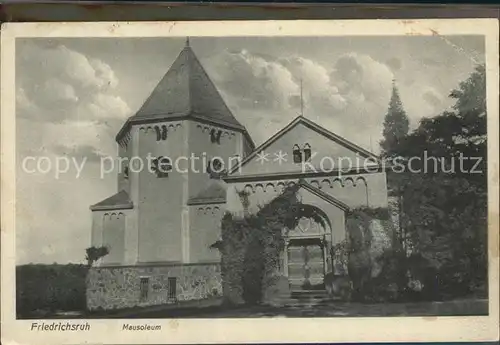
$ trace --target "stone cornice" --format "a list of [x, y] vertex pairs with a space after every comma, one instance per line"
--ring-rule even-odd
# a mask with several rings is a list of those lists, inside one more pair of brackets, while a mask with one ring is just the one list
[[206, 199], [200, 199], [192, 198], [187, 201], [187, 205], [190, 206], [199, 205], [218, 204], [225, 204], [226, 202], [226, 198], [222, 198]]

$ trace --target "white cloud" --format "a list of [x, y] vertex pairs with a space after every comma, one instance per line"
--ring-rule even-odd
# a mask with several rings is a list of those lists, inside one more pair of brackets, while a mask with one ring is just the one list
[[444, 96], [435, 88], [424, 82], [420, 82], [418, 83], [414, 83], [411, 88], [405, 89], [401, 88], [400, 91], [402, 101], [407, 114], [410, 120], [410, 126], [412, 130], [418, 127], [420, 120], [424, 117], [431, 117], [439, 115], [444, 110], [450, 107], [453, 103], [452, 99]]
[[[119, 82], [110, 66], [101, 60], [89, 58], [62, 45], [54, 47], [44, 47], [33, 44], [22, 45], [19, 52], [20, 60], [19, 69], [23, 71], [19, 76], [18, 95], [17, 99], [20, 111], [19, 116], [55, 122], [77, 120], [83, 117], [88, 120], [101, 119], [110, 119], [125, 120], [130, 114], [130, 110], [126, 102], [114, 93]], [[26, 107], [27, 103], [34, 107]]]
[[42, 87], [39, 91], [43, 94], [45, 101], [54, 102], [63, 101], [77, 102], [78, 98], [76, 95], [74, 88], [70, 85], [59, 80], [55, 78], [50, 78], [44, 82]]
[[59, 45], [55, 47], [43, 47], [32, 44], [23, 47], [26, 51], [24, 61], [29, 62], [33, 69], [42, 67], [37, 74], [42, 74], [57, 78], [78, 88], [86, 88], [101, 89], [108, 85], [112, 88], [116, 86], [118, 82], [110, 66], [96, 59], [90, 59], [78, 52], [69, 49], [63, 45]]
[[223, 52], [209, 62], [209, 68], [213, 69], [215, 73], [211, 73], [215, 83], [230, 95], [229, 101], [236, 106], [246, 108], [252, 108], [285, 109], [289, 107], [289, 97], [294, 94], [298, 94], [299, 88], [294, 80], [290, 71], [283, 65], [275, 61], [269, 61], [259, 56], [254, 55], [245, 50], [235, 53]]
[[[266, 57], [243, 50], [236, 53], [222, 52], [216, 57], [207, 62], [207, 67], [235, 114], [249, 114], [249, 118], [238, 116], [249, 129], [252, 135], [256, 135], [256, 141], [260, 142], [272, 135], [276, 128], [280, 129], [300, 113], [300, 84], [302, 79], [304, 112], [306, 116], [333, 131], [368, 148], [372, 145], [376, 149], [381, 131], [381, 127], [390, 96], [393, 74], [388, 66], [368, 56], [353, 53], [342, 55], [330, 65], [325, 65], [311, 59], [295, 56], [280, 58]], [[262, 127], [268, 129], [263, 135]]]
[[124, 119], [124, 114], [128, 114], [130, 110], [126, 102], [121, 98], [117, 96], [109, 94], [103, 93], [98, 93], [93, 97], [92, 101], [81, 105], [80, 109], [82, 110], [83, 114], [78, 114], [81, 119], [82, 115], [86, 118], [89, 118], [88, 114], [91, 114], [90, 118], [103, 119], [109, 118], [113, 118]]
[[318, 107], [337, 110], [345, 108], [346, 104], [345, 100], [339, 93], [338, 87], [332, 84], [329, 75], [329, 71], [323, 66], [309, 59], [298, 57], [290, 57], [279, 60], [294, 76], [295, 83], [302, 81], [304, 102], [307, 107], [313, 108]]
[[93, 59], [89, 61], [90, 65], [94, 68], [95, 81], [95, 85], [102, 89], [105, 88], [114, 88], [118, 85], [118, 81], [113, 71], [110, 66], [103, 62], [97, 59]]
[[[114, 193], [116, 187], [113, 174], [101, 179], [96, 157], [103, 155], [115, 156], [117, 149], [114, 137], [119, 127], [131, 112], [127, 104], [115, 91], [119, 82], [110, 66], [101, 60], [93, 59], [60, 45], [55, 47], [44, 47], [33, 44], [23, 44], [18, 52], [19, 58], [17, 86], [16, 100], [17, 108], [16, 120], [18, 165], [17, 184], [17, 263], [83, 261], [85, 248], [89, 245], [91, 222], [89, 206]], [[45, 174], [40, 172], [32, 174], [21, 169], [21, 161], [28, 155], [36, 158], [45, 157], [49, 159], [53, 169], [57, 158], [63, 155], [70, 159], [77, 159], [80, 165], [83, 158], [87, 158], [81, 176], [77, 177], [77, 170], [73, 165], [68, 172], [56, 179], [54, 169]]]
[[[305, 116], [334, 132], [357, 144], [378, 153], [382, 132], [383, 120], [386, 114], [390, 98], [394, 73], [388, 63], [381, 62], [366, 54], [350, 53], [340, 55], [329, 64], [298, 56], [274, 57], [256, 54], [246, 50], [230, 53], [225, 51], [205, 62], [206, 68], [236, 116], [249, 130], [256, 143], [263, 142], [287, 124], [300, 113], [300, 85], [301, 79], [303, 84], [303, 100]], [[414, 128], [422, 117], [428, 117], [436, 115], [448, 106], [449, 100], [427, 82], [418, 81], [408, 87], [401, 85], [399, 89], [404, 107]]]
[[89, 58], [62, 45], [45, 47], [34, 44], [25, 44], [20, 47], [20, 69], [24, 72], [20, 74], [16, 98], [19, 122], [23, 118], [30, 120], [23, 122], [22, 133], [30, 132], [38, 137], [38, 141], [21, 139], [20, 149], [31, 152], [42, 146], [47, 151], [60, 146], [72, 149], [80, 145], [88, 146], [103, 154], [112, 155], [116, 153], [116, 144], [113, 139], [119, 126], [130, 114], [130, 108], [122, 98], [114, 93], [119, 82], [110, 66], [101, 60]]

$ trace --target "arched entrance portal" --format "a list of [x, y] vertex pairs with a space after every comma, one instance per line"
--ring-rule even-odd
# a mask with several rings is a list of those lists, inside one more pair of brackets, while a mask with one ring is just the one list
[[331, 241], [331, 228], [330, 223], [326, 215], [319, 208], [309, 205], [303, 205], [300, 210], [297, 216], [295, 227], [292, 229], [284, 228], [285, 248], [283, 254], [283, 274], [288, 277], [292, 291], [299, 291], [324, 289], [324, 277], [331, 262], [328, 248]]

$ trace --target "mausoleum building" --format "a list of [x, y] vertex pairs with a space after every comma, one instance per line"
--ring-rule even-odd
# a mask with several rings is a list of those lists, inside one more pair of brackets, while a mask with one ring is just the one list
[[[282, 274], [288, 277], [292, 289], [301, 289], [305, 280], [320, 285], [326, 273], [339, 269], [329, 249], [346, 238], [345, 214], [351, 207], [387, 207], [386, 175], [377, 156], [322, 127], [309, 119], [299, 116], [275, 135], [256, 148], [249, 133], [227, 106], [190, 46], [188, 41], [171, 67], [138, 111], [127, 120], [117, 135], [118, 155], [123, 163], [117, 178], [117, 193], [91, 207], [92, 215], [91, 246], [106, 246], [110, 251], [88, 272], [87, 301], [89, 309], [109, 309], [151, 305], [206, 298], [222, 294], [219, 251], [211, 246], [220, 239], [221, 219], [226, 211], [238, 215], [257, 211], [259, 206], [269, 202], [289, 184], [299, 184], [298, 195], [304, 207], [314, 208], [324, 220], [302, 218], [295, 229], [284, 229], [286, 248], [282, 254]], [[247, 191], [249, 205], [242, 205], [240, 191]]]

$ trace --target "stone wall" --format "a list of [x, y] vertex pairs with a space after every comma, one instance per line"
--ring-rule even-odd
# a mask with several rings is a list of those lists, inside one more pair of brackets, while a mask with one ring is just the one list
[[[220, 264], [215, 264], [153, 265], [118, 267], [94, 267], [90, 269], [87, 278], [87, 310], [105, 309], [105, 310], [175, 303], [177, 302], [168, 298], [168, 277], [176, 277], [176, 301], [199, 300], [222, 295], [222, 285], [220, 269]], [[141, 278], [149, 278], [148, 293], [147, 298], [141, 299], [140, 283]]]

